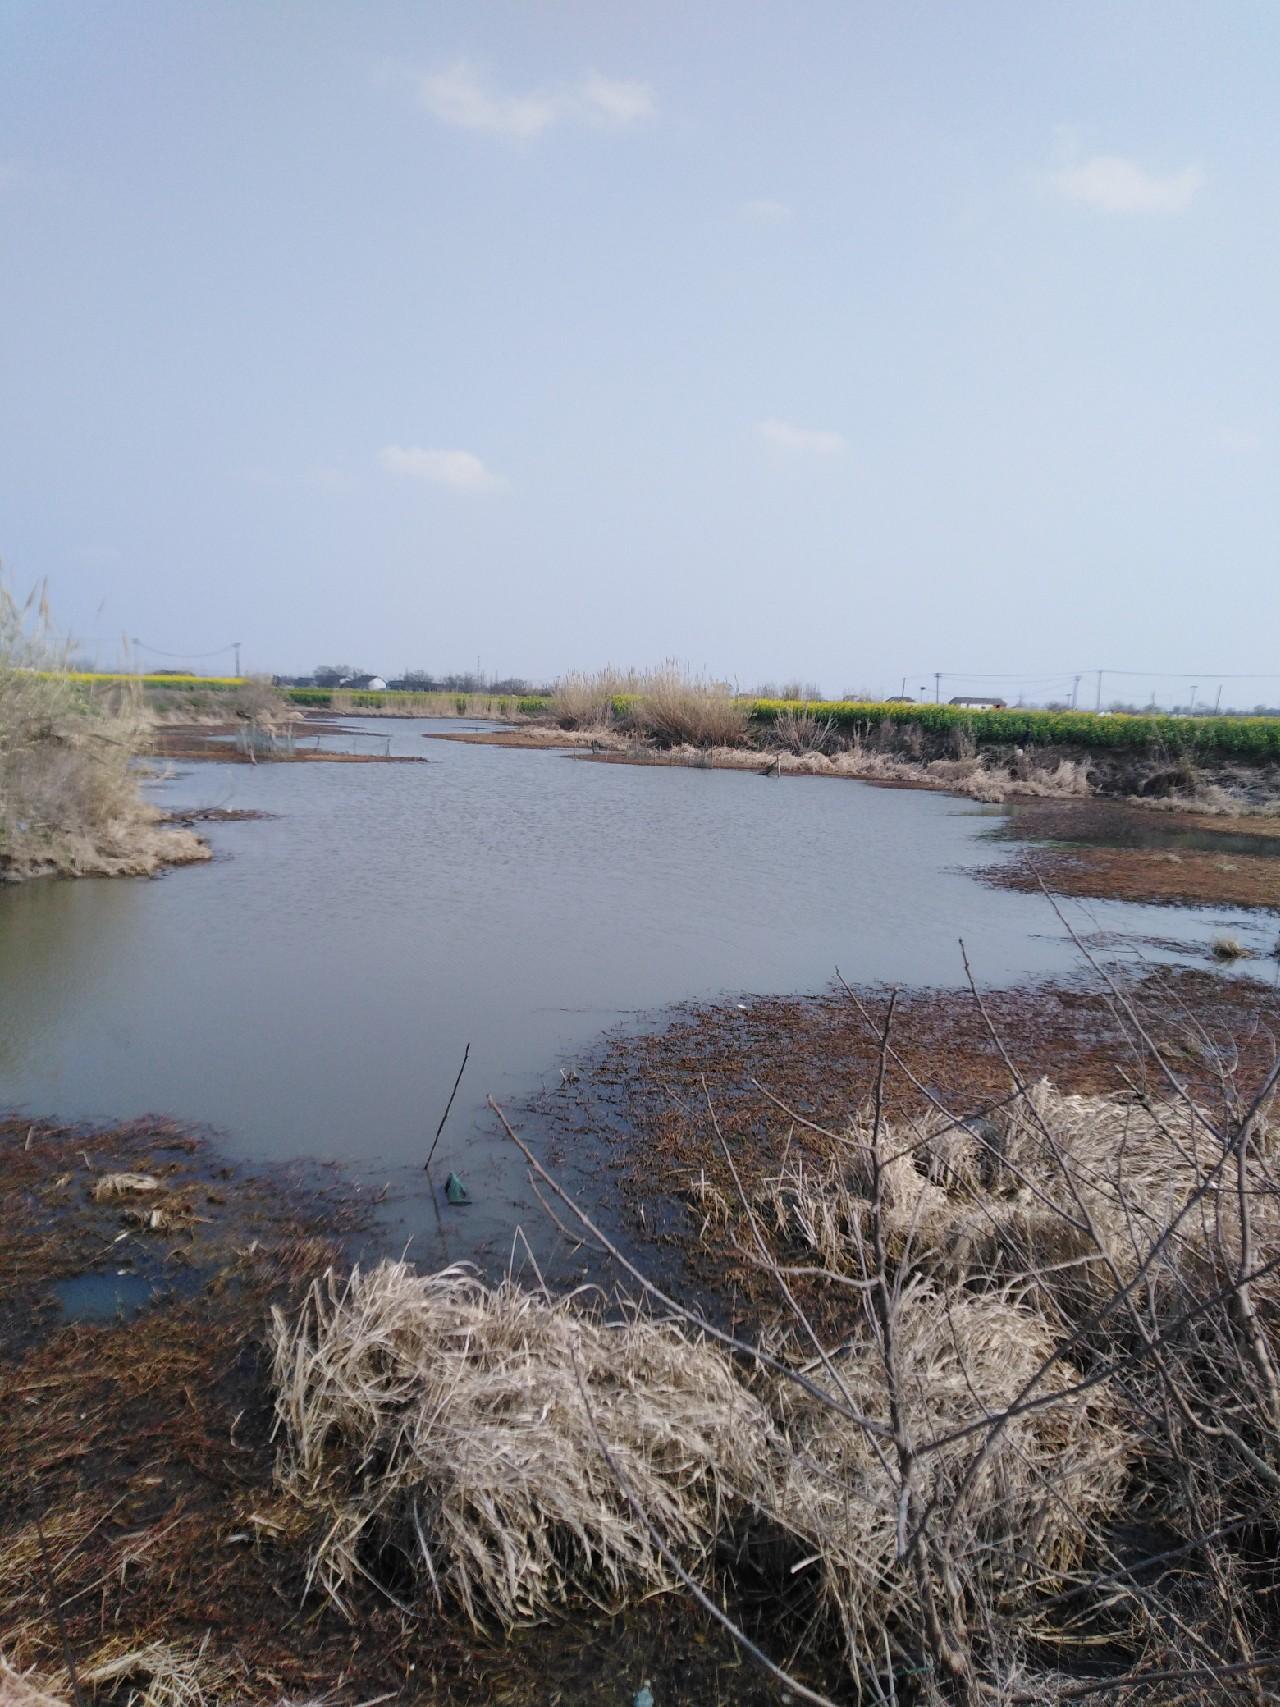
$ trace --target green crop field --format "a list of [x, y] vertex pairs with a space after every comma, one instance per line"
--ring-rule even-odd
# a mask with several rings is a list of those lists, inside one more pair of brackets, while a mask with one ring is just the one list
[[749, 707], [750, 722], [764, 727], [787, 714], [813, 716], [851, 735], [869, 735], [882, 725], [915, 726], [930, 733], [966, 730], [977, 745], [1076, 746], [1108, 749], [1166, 750], [1178, 755], [1237, 755], [1250, 758], [1280, 758], [1280, 718], [1213, 716], [1200, 717], [1012, 709], [979, 710], [940, 704], [900, 704], [755, 700]]

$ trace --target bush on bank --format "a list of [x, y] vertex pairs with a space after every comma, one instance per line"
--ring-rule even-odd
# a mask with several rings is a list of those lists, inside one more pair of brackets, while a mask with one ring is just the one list
[[164, 865], [208, 858], [208, 849], [190, 831], [166, 831], [157, 826], [158, 813], [141, 798], [135, 756], [146, 743], [148, 721], [140, 690], [128, 679], [117, 679], [99, 690], [91, 677], [57, 668], [59, 656], [46, 603], [30, 599], [21, 608], [5, 587], [0, 585], [0, 881], [18, 881], [39, 876], [150, 875]]

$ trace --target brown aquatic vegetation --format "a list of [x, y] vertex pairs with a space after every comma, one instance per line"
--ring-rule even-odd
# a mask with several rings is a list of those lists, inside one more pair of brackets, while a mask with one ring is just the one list
[[518, 728], [493, 731], [425, 731], [423, 738], [428, 740], [509, 748], [542, 749], [589, 749], [595, 751], [625, 752], [635, 744], [612, 727], [585, 725], [568, 729], [536, 723], [527, 723]]
[[738, 745], [746, 741], [747, 709], [729, 685], [695, 676], [672, 659], [641, 677], [637, 699], [626, 709], [624, 721], [628, 727], [663, 747], [685, 744], [701, 749]]
[[247, 725], [222, 721], [199, 723], [182, 722], [158, 727], [152, 733], [152, 749], [160, 758], [248, 764], [265, 763], [415, 764], [428, 762], [419, 756], [365, 752], [340, 752], [296, 745], [296, 740], [315, 734], [344, 734], [340, 726], [322, 727], [309, 720], [292, 720], [276, 732], [266, 730], [260, 750], [247, 740], [244, 745], [221, 738], [229, 736], [244, 738]]
[[1132, 848], [1076, 847], [1057, 849], [1036, 849], [979, 874], [985, 883], [1032, 894], [1046, 888], [1063, 896], [1181, 905], [1217, 905], [1254, 909], [1280, 909], [1280, 862], [1271, 855]]

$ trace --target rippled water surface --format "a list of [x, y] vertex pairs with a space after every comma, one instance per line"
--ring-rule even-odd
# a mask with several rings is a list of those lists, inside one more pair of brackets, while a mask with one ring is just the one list
[[[1075, 953], [1043, 899], [986, 888], [965, 873], [1018, 850], [982, 839], [991, 819], [945, 796], [818, 778], [763, 779], [750, 773], [592, 764], [554, 753], [425, 741], [426, 721], [363, 724], [379, 744], [432, 761], [416, 765], [193, 765], [158, 790], [165, 803], [265, 809], [274, 820], [209, 826], [216, 861], [153, 881], [40, 882], [0, 893], [0, 1105], [71, 1118], [116, 1118], [157, 1110], [218, 1128], [238, 1156], [334, 1158], [370, 1177], [417, 1173], [468, 1041], [472, 1058], [438, 1156], [472, 1188], [471, 1227], [495, 1238], [511, 1225], [521, 1177], [482, 1105], [486, 1091], [511, 1100], [557, 1078], [559, 1065], [611, 1028], [679, 1000], [822, 988], [837, 969], [851, 981], [953, 986], [963, 978], [956, 938], [964, 937], [980, 979], [998, 985], [1074, 967]], [[1083, 927], [1168, 937], [1170, 912], [1105, 902], [1080, 915]], [[1217, 912], [1177, 914], [1176, 935], [1202, 942], [1226, 924], [1248, 941], [1258, 922]]]

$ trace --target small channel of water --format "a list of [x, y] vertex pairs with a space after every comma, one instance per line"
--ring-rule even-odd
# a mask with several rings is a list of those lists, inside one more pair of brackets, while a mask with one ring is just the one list
[[[541, 1224], [516, 1159], [482, 1102], [487, 1091], [511, 1103], [559, 1078], [559, 1064], [589, 1049], [607, 1028], [640, 1023], [671, 1002], [823, 988], [837, 968], [849, 981], [949, 987], [961, 982], [960, 936], [982, 981], [998, 986], [1074, 969], [1077, 956], [1043, 899], [986, 888], [966, 873], [1018, 850], [983, 838], [991, 819], [960, 800], [827, 779], [583, 763], [558, 753], [425, 741], [423, 733], [457, 723], [372, 720], [354, 725], [429, 765], [192, 765], [157, 790], [166, 805], [253, 808], [278, 815], [270, 821], [208, 825], [216, 861], [151, 881], [42, 882], [0, 892], [0, 1107], [102, 1121], [158, 1111], [219, 1129], [225, 1149], [241, 1158], [321, 1157], [394, 1189], [396, 1239], [412, 1234], [423, 1261], [439, 1255], [435, 1214], [422, 1189], [421, 1164], [468, 1041], [472, 1059], [438, 1153], [436, 1176], [455, 1168], [470, 1189], [474, 1205], [453, 1215], [449, 1256], [507, 1249], [514, 1223]], [[1074, 909], [1083, 929], [1204, 942], [1226, 927], [1249, 942], [1268, 934], [1255, 916], [1193, 911], [1158, 909], [1099, 902]]]

